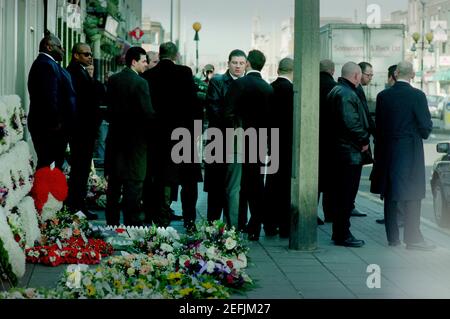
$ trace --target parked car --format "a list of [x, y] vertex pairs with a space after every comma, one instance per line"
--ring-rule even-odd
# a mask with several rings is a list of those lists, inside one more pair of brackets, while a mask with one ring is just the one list
[[426, 95], [427, 98], [429, 110], [431, 114], [431, 117], [434, 118], [443, 119], [443, 112], [444, 106], [446, 106], [449, 101], [450, 100], [446, 97], [448, 96], [432, 95]]
[[450, 226], [450, 143], [437, 143], [436, 148], [437, 152], [445, 154], [438, 158], [434, 163], [430, 180], [433, 197], [433, 203], [435, 218], [438, 225], [444, 227]]

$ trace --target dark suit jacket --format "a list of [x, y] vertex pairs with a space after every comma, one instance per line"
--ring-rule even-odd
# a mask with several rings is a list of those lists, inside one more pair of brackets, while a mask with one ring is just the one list
[[225, 97], [232, 82], [234, 81], [228, 71], [223, 74], [215, 75], [210, 81], [206, 98], [207, 102], [206, 111], [209, 122], [209, 127], [224, 128], [225, 126], [224, 117], [225, 101]]
[[75, 93], [72, 86], [70, 75], [64, 70], [52, 59], [46, 55], [40, 53], [32, 65], [29, 73], [28, 82], [28, 89], [30, 97], [30, 104], [28, 118], [28, 127], [32, 136], [49, 136], [55, 134], [66, 134], [72, 127], [75, 109]]
[[[199, 165], [182, 164], [178, 165], [174, 164], [171, 158], [171, 153], [172, 147], [179, 141], [172, 141], [171, 138], [172, 131], [177, 128], [187, 128], [193, 134], [193, 129], [194, 119], [202, 119], [203, 117], [201, 105], [197, 99], [197, 89], [193, 78], [192, 71], [189, 67], [175, 64], [174, 62], [167, 59], [163, 59], [153, 68], [145, 72], [143, 76], [148, 83], [153, 106], [156, 113], [156, 123], [155, 130], [148, 133], [155, 142], [156, 162], [150, 164], [150, 166], [154, 166], [157, 174], [162, 174], [165, 181], [169, 183], [178, 184], [185, 178], [189, 179], [193, 177], [197, 180], [201, 180], [201, 171]], [[192, 156], [196, 151], [196, 144], [192, 142], [191, 146]]]
[[[226, 99], [225, 108], [225, 118], [227, 123], [227, 127], [241, 127], [245, 130], [249, 128], [253, 128], [257, 130], [260, 128], [269, 128], [268, 116], [273, 100], [273, 89], [261, 76], [260, 72], [252, 72], [233, 82], [229, 89]], [[247, 148], [244, 153], [248, 156], [248, 142], [246, 142]], [[243, 160], [248, 163], [248, 158], [247, 158]]]
[[329, 187], [328, 182], [331, 178], [332, 170], [330, 163], [330, 159], [332, 155], [332, 147], [331, 143], [333, 134], [332, 131], [331, 107], [327, 100], [327, 96], [330, 92], [337, 84], [333, 77], [327, 72], [320, 72], [320, 91], [319, 136], [319, 191], [326, 191]]
[[130, 180], [143, 181], [146, 175], [147, 157], [147, 140], [146, 133], [154, 116], [154, 112], [149, 93], [148, 84], [134, 71], [127, 67], [119, 73], [112, 76], [109, 80], [107, 90], [107, 119], [109, 122], [109, 129], [106, 141], [105, 170], [106, 175], [112, 175], [123, 179]]
[[[376, 161], [380, 191], [383, 196], [390, 195], [390, 199], [394, 201], [413, 200], [419, 200], [425, 197], [425, 169], [423, 143], [422, 139], [427, 139], [432, 129], [432, 123], [425, 94], [421, 91], [404, 82], [398, 81], [394, 86], [379, 93], [377, 97], [376, 112], [376, 132], [377, 140]], [[389, 195], [387, 184], [391, 184]]]
[[74, 135], [91, 138], [95, 138], [101, 121], [101, 115], [99, 105], [100, 107], [96, 84], [92, 78], [90, 77], [88, 73], [79, 63], [72, 61], [67, 68], [67, 70], [71, 75], [73, 86], [77, 95], [76, 111], [77, 115], [77, 127], [83, 129], [78, 129]]
[[278, 128], [280, 133], [279, 138], [280, 164], [279, 173], [289, 180], [291, 175], [292, 157], [293, 124], [293, 103], [294, 99], [293, 84], [287, 79], [278, 77], [271, 85], [274, 93], [269, 115], [269, 126], [272, 128]]
[[[216, 75], [210, 80], [206, 97], [206, 114], [208, 121], [208, 127], [213, 128], [217, 128], [221, 130], [225, 133], [225, 118], [224, 114], [225, 108], [225, 97], [230, 86], [234, 81], [229, 72], [229, 70], [223, 74]], [[205, 164], [204, 190], [208, 191], [215, 187], [219, 191], [223, 191], [225, 186], [226, 170], [226, 165], [222, 163], [209, 163]], [[224, 155], [226, 152], [226, 147], [224, 142], [223, 153]]]

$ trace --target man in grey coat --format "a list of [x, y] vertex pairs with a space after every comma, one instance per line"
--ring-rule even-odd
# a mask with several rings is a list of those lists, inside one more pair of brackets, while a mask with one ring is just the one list
[[[146, 175], [147, 163], [147, 146], [146, 131], [155, 115], [151, 102], [148, 83], [138, 75], [146, 70], [147, 58], [145, 50], [139, 47], [131, 47], [126, 54], [126, 67], [119, 73], [112, 76], [109, 80], [107, 90], [107, 120], [110, 124], [106, 143], [105, 166], [105, 175], [108, 179], [106, 219], [108, 225], [118, 225], [120, 221], [120, 208], [122, 208], [124, 216], [124, 224], [139, 226], [143, 224], [139, 217], [143, 183]], [[120, 206], [120, 198], [123, 194], [122, 204]]]
[[434, 246], [425, 242], [420, 230], [420, 219], [421, 201], [425, 196], [425, 167], [424, 160], [423, 139], [427, 139], [432, 129], [432, 123], [425, 94], [421, 91], [412, 87], [409, 82], [415, 77], [412, 64], [408, 62], [399, 62], [396, 72], [397, 82], [390, 88], [381, 92], [377, 97], [376, 115], [377, 149], [378, 166], [380, 177], [380, 193], [384, 197], [385, 207], [384, 212], [387, 237], [390, 246], [396, 246], [400, 244], [397, 220], [397, 211], [404, 211], [404, 240], [407, 249], [432, 250]]

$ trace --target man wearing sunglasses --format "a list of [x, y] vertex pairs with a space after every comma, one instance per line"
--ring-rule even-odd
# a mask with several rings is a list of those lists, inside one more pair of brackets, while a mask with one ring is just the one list
[[88, 72], [87, 67], [93, 65], [92, 52], [90, 46], [84, 43], [76, 43], [72, 50], [72, 59], [67, 69], [71, 75], [74, 88], [77, 96], [76, 109], [76, 122], [75, 129], [70, 137], [70, 159], [71, 169], [69, 183], [69, 194], [66, 203], [69, 208], [75, 212], [82, 211], [90, 220], [97, 219], [96, 215], [88, 211], [85, 202], [87, 190], [87, 182], [89, 176], [96, 136], [101, 122], [100, 103], [99, 96], [96, 91], [96, 85], [93, 79]]

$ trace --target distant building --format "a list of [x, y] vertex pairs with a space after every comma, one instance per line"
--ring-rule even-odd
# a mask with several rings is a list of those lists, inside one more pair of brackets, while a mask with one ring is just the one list
[[279, 52], [276, 51], [279, 45], [275, 39], [275, 35], [271, 34], [263, 33], [261, 27], [261, 19], [258, 15], [253, 18], [253, 25], [251, 39], [251, 49], [256, 49], [261, 51], [265, 54], [266, 58], [266, 63], [262, 71], [262, 75], [264, 79], [268, 81], [272, 81], [276, 79], [277, 75], [278, 62], [279, 58]]
[[158, 52], [160, 44], [166, 42], [166, 33], [161, 23], [156, 21], [151, 21], [150, 18], [144, 18], [142, 25], [142, 28], [144, 32], [144, 35], [142, 40], [142, 44], [143, 48], [147, 51], [154, 51]]

